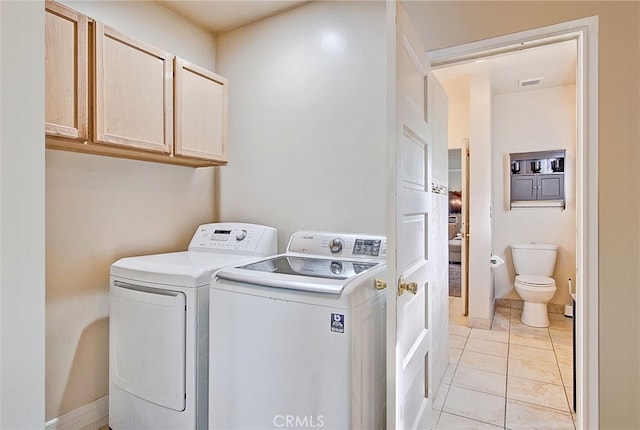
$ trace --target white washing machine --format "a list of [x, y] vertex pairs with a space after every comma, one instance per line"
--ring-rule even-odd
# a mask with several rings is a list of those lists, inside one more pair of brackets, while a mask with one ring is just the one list
[[297, 232], [290, 239], [286, 253], [249, 264], [234, 265], [220, 270], [212, 277], [210, 301], [209, 429], [319, 428], [332, 429], [383, 429], [385, 425], [385, 297], [384, 284], [375, 280], [385, 278], [386, 238], [377, 236], [308, 232]]
[[277, 231], [273, 228], [259, 225], [238, 223], [213, 223], [199, 226], [192, 239], [187, 251], [134, 257], [120, 259], [110, 267], [110, 340], [109, 425], [112, 430], [189, 429], [207, 428], [209, 286], [212, 273], [223, 266], [254, 260], [260, 256], [273, 255], [277, 252]]

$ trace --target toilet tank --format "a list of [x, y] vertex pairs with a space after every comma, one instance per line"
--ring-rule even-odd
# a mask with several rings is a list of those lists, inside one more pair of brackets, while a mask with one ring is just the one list
[[537, 243], [533, 242], [531, 243], [512, 244], [511, 247], [513, 261], [516, 274], [527, 274], [548, 276], [551, 277], [554, 271], [557, 253], [557, 245], [546, 243]]

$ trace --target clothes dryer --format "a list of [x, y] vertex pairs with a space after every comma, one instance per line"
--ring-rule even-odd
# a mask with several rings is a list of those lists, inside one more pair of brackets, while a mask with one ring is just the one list
[[290, 239], [286, 253], [251, 263], [225, 267], [212, 276], [210, 303], [210, 340], [209, 429], [225, 429], [325, 428], [332, 429], [379, 429], [385, 426], [385, 286], [386, 239], [380, 236], [310, 232], [297, 232]]
[[125, 258], [116, 261], [110, 269], [109, 425], [112, 430], [199, 429], [207, 427], [209, 286], [212, 273], [223, 266], [254, 260], [260, 256], [273, 255], [277, 252], [277, 230], [271, 227], [239, 223], [214, 223], [198, 226], [187, 251]]

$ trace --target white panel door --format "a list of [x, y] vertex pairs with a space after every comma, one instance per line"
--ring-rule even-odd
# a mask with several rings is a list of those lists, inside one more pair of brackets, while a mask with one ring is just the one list
[[430, 377], [433, 356], [431, 352], [432, 338], [430, 283], [431, 272], [428, 239], [430, 235], [429, 216], [432, 198], [431, 153], [436, 131], [448, 129], [446, 124], [431, 125], [428, 110], [434, 108], [435, 99], [430, 97], [427, 79], [436, 79], [432, 74], [428, 76], [430, 68], [426, 54], [400, 2], [389, 3], [388, 17], [388, 24], [395, 27], [395, 34], [389, 34], [395, 41], [391, 55], [389, 91], [395, 93], [395, 106], [390, 109], [390, 154], [396, 159], [392, 166], [389, 212], [393, 225], [389, 228], [393, 251], [389, 257], [390, 278], [397, 286], [389, 289], [387, 331], [388, 349], [388, 429], [427, 429], [430, 424], [434, 391]]

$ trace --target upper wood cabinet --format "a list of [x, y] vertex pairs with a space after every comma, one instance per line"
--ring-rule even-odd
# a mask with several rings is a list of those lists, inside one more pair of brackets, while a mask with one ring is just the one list
[[227, 92], [228, 84], [225, 78], [176, 57], [175, 66], [175, 155], [213, 160], [227, 161]]
[[46, 0], [46, 146], [50, 148], [198, 167], [227, 164], [227, 93], [228, 83], [226, 79], [153, 46], [134, 39], [114, 29], [51, 0]]
[[168, 154], [172, 154], [173, 142], [173, 122], [172, 55], [156, 48], [130, 38], [121, 33], [98, 22], [94, 22], [95, 58], [94, 96], [95, 102], [93, 118], [94, 122], [95, 142], [135, 148]]
[[45, 8], [45, 133], [49, 135], [77, 139], [88, 139], [88, 21], [87, 17], [71, 9], [51, 1], [46, 1]]

